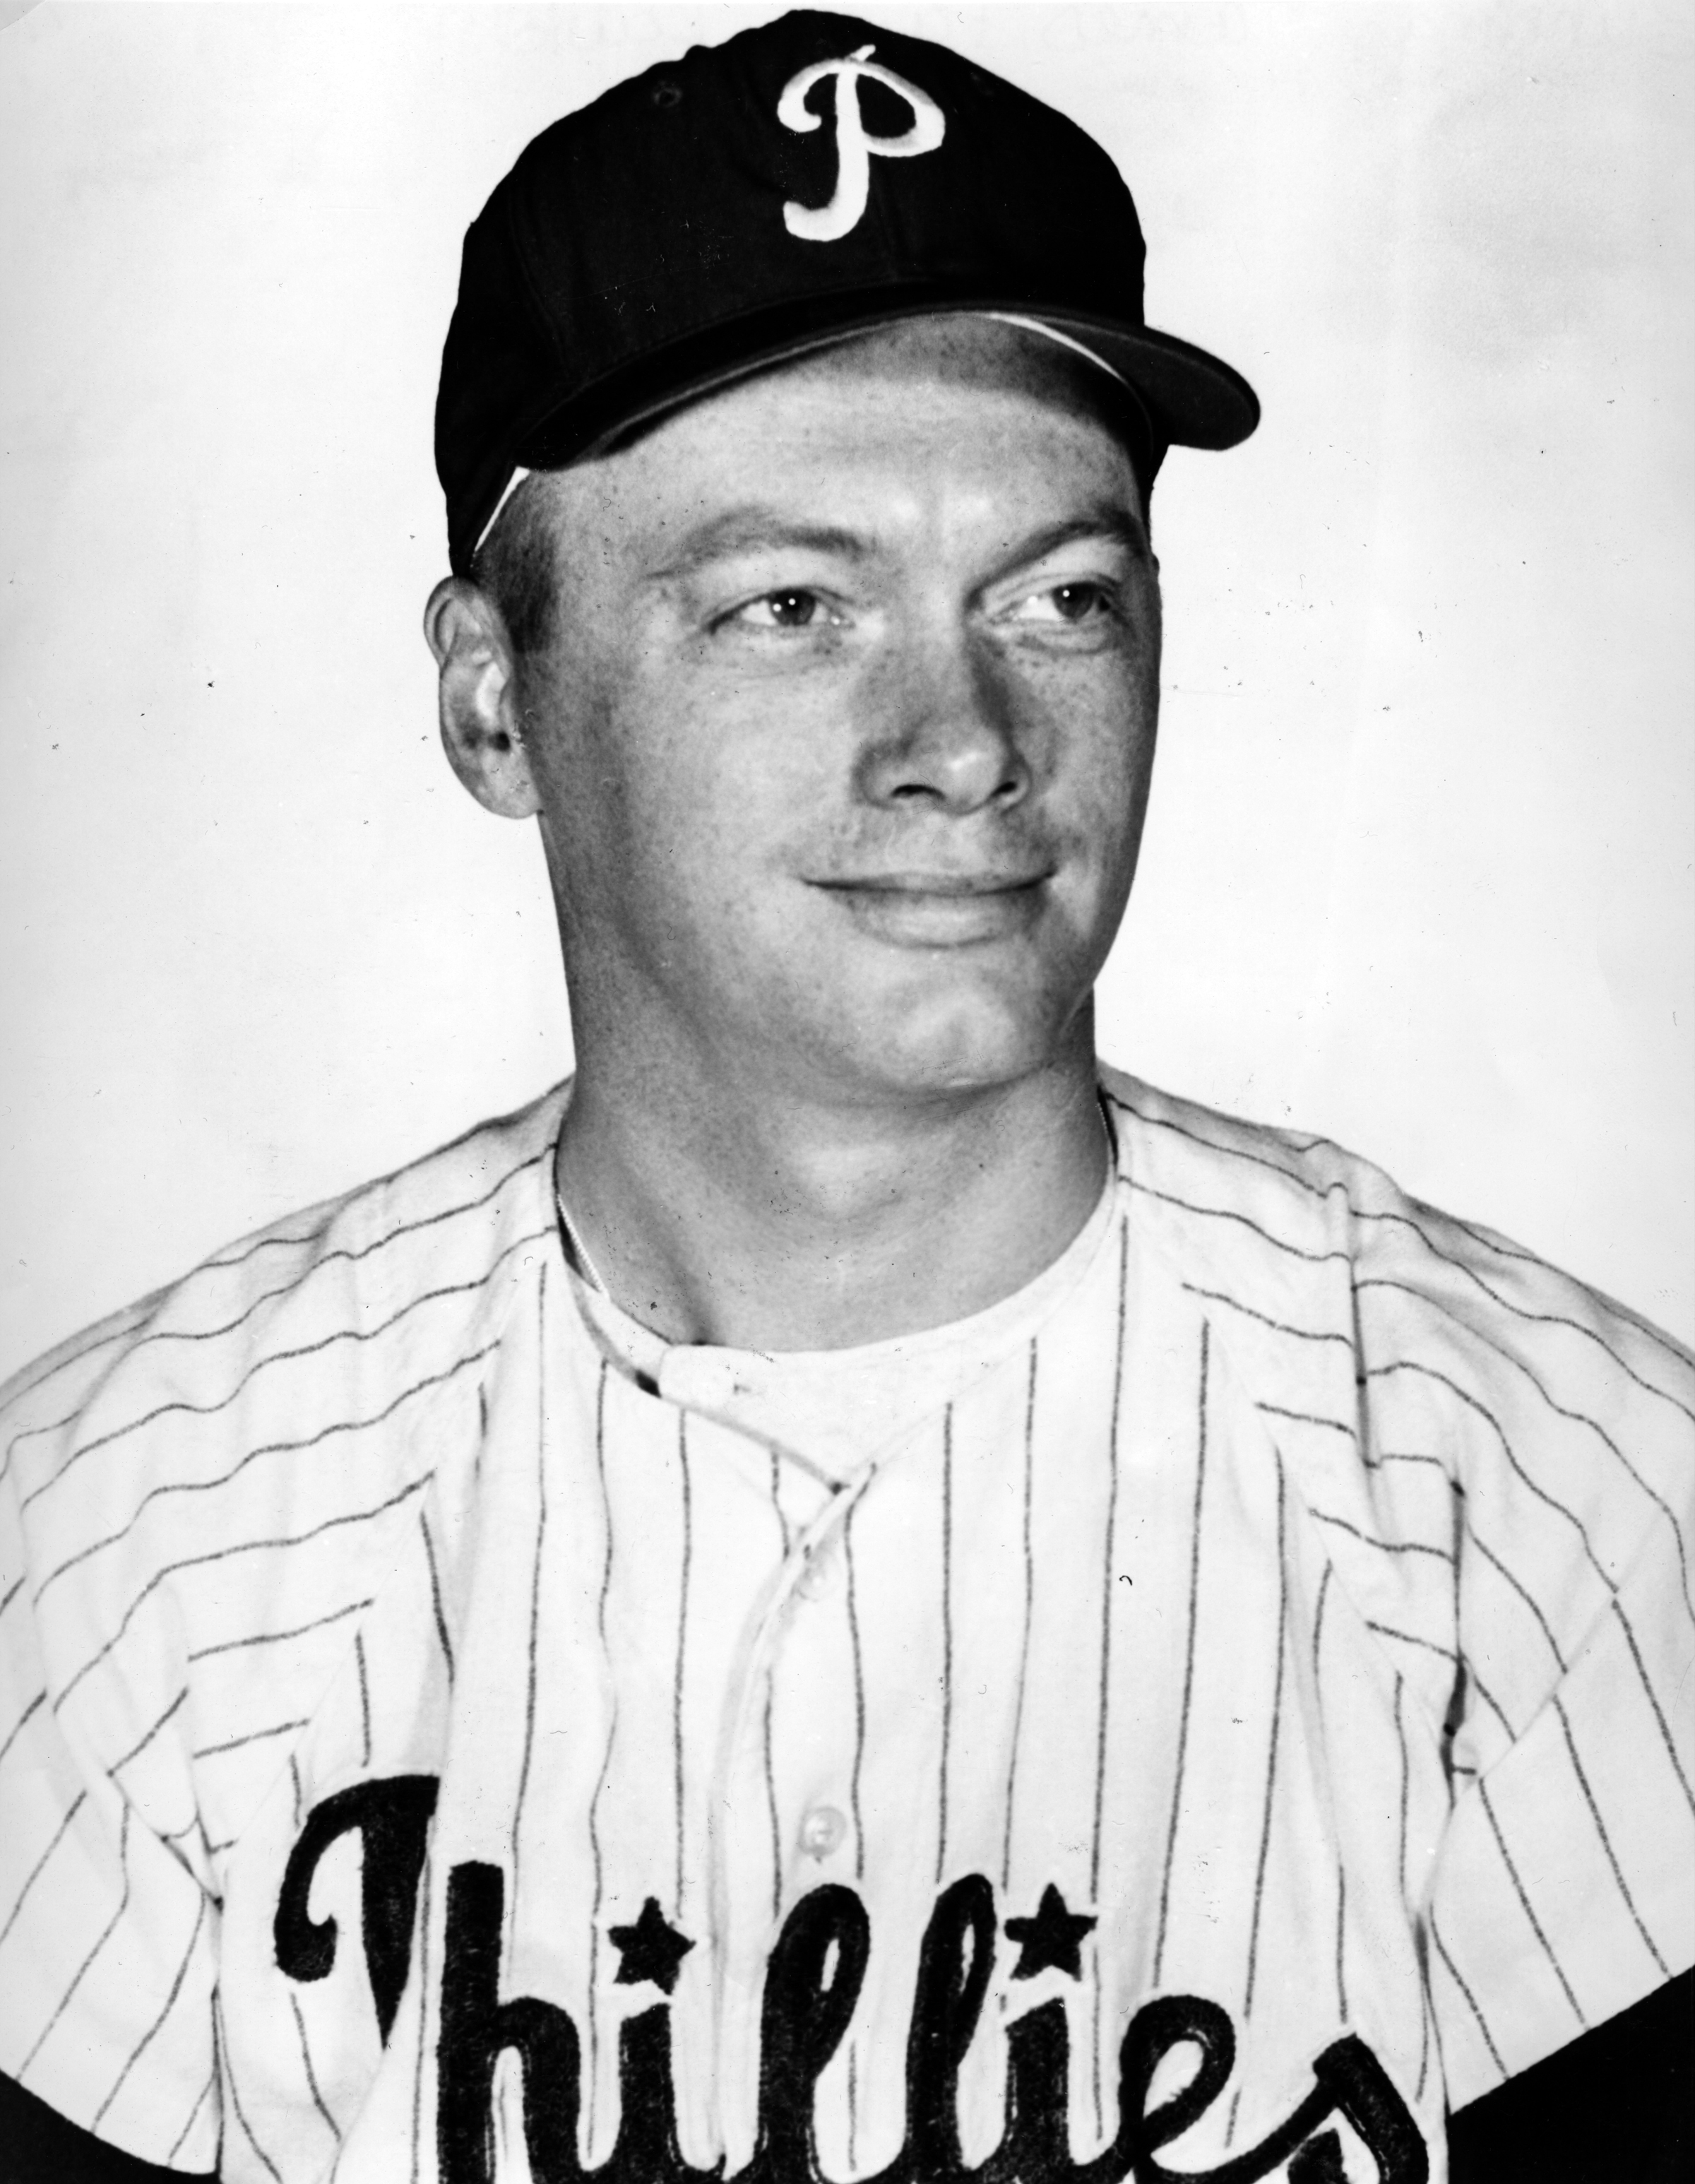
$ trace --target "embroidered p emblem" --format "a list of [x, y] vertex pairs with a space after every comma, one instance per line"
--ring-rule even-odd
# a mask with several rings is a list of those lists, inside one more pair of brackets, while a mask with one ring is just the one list
[[[908, 159], [936, 149], [944, 140], [946, 117], [929, 96], [892, 70], [871, 60], [875, 47], [867, 43], [846, 57], [811, 64], [793, 75], [781, 94], [777, 111], [783, 125], [800, 134], [815, 131], [822, 121], [806, 103], [811, 87], [826, 77], [835, 77], [835, 118], [838, 173], [834, 193], [824, 206], [811, 209], [791, 199], [783, 205], [784, 226], [797, 238], [824, 242], [847, 236], [863, 215], [868, 199], [871, 155]], [[878, 136], [866, 131], [859, 107], [858, 84], [861, 76], [875, 80], [906, 102], [913, 114], [911, 126], [899, 136]]]

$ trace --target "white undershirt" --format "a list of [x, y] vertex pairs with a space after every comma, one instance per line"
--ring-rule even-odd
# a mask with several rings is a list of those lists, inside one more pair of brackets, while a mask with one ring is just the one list
[[881, 1446], [1028, 1339], [1086, 1274], [1108, 1234], [1117, 1178], [1111, 1175], [1090, 1217], [1061, 1255], [1029, 1284], [982, 1312], [936, 1328], [850, 1348], [767, 1353], [711, 1345], [672, 1344], [622, 1311], [602, 1291], [573, 1277], [583, 1316], [613, 1361], [654, 1387], [663, 1399], [716, 1418], [801, 1457], [832, 1479], [845, 1479]]

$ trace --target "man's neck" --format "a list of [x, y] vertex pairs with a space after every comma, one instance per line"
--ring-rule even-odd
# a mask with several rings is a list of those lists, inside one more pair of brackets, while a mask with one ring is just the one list
[[626, 1312], [672, 1340], [771, 1351], [840, 1348], [920, 1331], [989, 1307], [1034, 1278], [1064, 1251], [1096, 1206], [1112, 1157], [1090, 1054], [1087, 1051], [1013, 1084], [948, 1100], [865, 1107], [823, 1107], [784, 1096], [715, 1102], [693, 1084], [686, 1102], [606, 1095], [592, 1069], [581, 1069], [561, 1138], [557, 1172], [561, 1200], [608, 1293]]

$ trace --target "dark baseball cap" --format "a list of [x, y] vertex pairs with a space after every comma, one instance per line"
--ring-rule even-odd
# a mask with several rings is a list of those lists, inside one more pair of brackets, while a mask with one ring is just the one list
[[806, 10], [645, 70], [543, 131], [525, 149], [466, 235], [458, 300], [446, 338], [436, 416], [436, 466], [446, 496], [451, 566], [463, 574], [516, 474], [566, 465], [695, 396], [842, 336], [917, 315], [982, 310], [1026, 320], [1084, 348], [1133, 391], [1157, 459], [1168, 443], [1223, 449], [1248, 436], [1260, 414], [1252, 388], [1222, 360], [1144, 323], [1144, 240], [1130, 194], [1107, 153], [1068, 118], [950, 50], [845, 15]]

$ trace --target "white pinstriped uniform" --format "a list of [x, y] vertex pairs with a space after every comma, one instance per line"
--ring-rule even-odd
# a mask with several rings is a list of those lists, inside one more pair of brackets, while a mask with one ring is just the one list
[[[980, 2164], [1004, 2133], [1012, 2028], [1045, 2003], [1065, 2028], [1065, 2131], [1079, 2164], [1114, 2141], [1125, 2027], [1155, 1997], [1203, 1997], [1235, 2026], [1235, 2071], [1168, 2158], [1193, 2170], [1263, 2143], [1310, 2089], [1319, 2051], [1350, 2033], [1370, 2048], [1443, 2175], [1441, 2116], [1655, 1987], [1695, 1958], [1695, 1765], [1688, 1707], [1695, 1370], [1664, 1338], [1507, 1244], [1407, 1201], [1380, 1173], [1330, 1146], [1233, 1123], [1108, 1075], [1120, 1169], [1109, 1207], [1034, 1317], [981, 1344], [916, 1424], [866, 1448], [846, 1480], [622, 1368], [588, 1326], [561, 1254], [549, 1191], [563, 1091], [381, 1184], [265, 1233], [45, 1361], [8, 1392], [0, 1587], [0, 2066], [75, 2121], [150, 2159], [249, 2181], [437, 2176], [449, 1989], [449, 1899], [467, 1873], [495, 1877], [499, 1989], [568, 2018], [581, 2048], [576, 2155], [604, 2163], [620, 2134], [619, 2027], [645, 2011], [670, 2042], [681, 2158], [744, 2167], [759, 2132], [761, 1992], [778, 1928], [811, 1891], [862, 1905], [870, 1944], [850, 2025], [816, 2086], [817, 2158], [828, 2176], [868, 2176], [895, 2160], [908, 2128], [907, 2042], [925, 1931], [942, 1892], [970, 1875], [998, 1929], [981, 2008], [956, 2070], [960, 2159]], [[280, 1963], [284, 1870], [315, 1810], [365, 1783], [433, 1795], [385, 2044], [360, 1938], [371, 1829], [326, 1836], [301, 1900], [330, 1953]], [[493, 2066], [493, 2174], [525, 2175], [526, 2072]], [[1332, 2119], [1331, 2166], [1295, 2174], [1374, 2176], [1352, 2125]], [[629, 1953], [644, 1915], [673, 1956]]]

